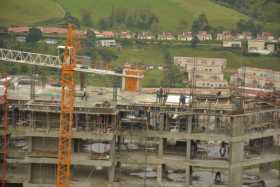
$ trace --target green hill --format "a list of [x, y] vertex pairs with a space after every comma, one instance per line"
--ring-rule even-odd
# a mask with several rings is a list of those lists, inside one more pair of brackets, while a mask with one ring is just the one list
[[151, 0], [87, 0], [83, 0], [83, 3], [79, 3], [75, 0], [59, 0], [59, 1], [63, 7], [71, 12], [79, 18], [81, 14], [81, 10], [89, 10], [92, 16], [96, 23], [101, 17], [109, 16], [113, 8], [149, 9], [159, 17], [160, 23], [160, 29], [167, 31], [174, 31], [178, 30], [180, 26], [180, 22], [184, 21], [188, 24], [187, 27], [190, 28], [193, 20], [195, 17], [202, 13], [206, 14], [209, 20], [210, 24], [216, 26], [220, 25], [231, 29], [240, 18], [245, 18], [247, 17], [233, 10], [216, 4], [207, 0]]
[[[160, 29], [167, 31], [176, 31], [190, 28], [193, 20], [199, 14], [204, 13], [207, 15], [210, 25], [215, 26], [223, 26], [226, 28], [233, 28], [239, 19], [248, 17], [236, 11], [217, 4], [208, 0], [84, 0], [80, 1], [74, 0], [23, 0], [19, 1], [15, 0], [1, 0], [0, 13], [0, 24], [8, 25], [16, 24], [20, 25], [41, 23], [47, 20], [54, 20], [63, 16], [63, 11], [69, 11], [76, 17], [81, 18], [82, 12], [86, 10], [90, 13], [94, 22], [94, 26], [96, 26], [99, 19], [110, 15], [113, 8], [148, 9], [158, 17], [160, 21]], [[180, 24], [184, 22], [183, 29]]]
[[64, 11], [62, 7], [57, 3], [51, 0], [0, 0], [0, 25], [21, 25], [32, 24], [41, 21], [57, 18], [62, 18], [64, 15]]

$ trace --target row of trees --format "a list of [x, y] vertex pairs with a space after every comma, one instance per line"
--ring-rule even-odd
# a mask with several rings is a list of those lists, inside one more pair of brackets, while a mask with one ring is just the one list
[[99, 21], [99, 25], [101, 29], [108, 29], [116, 27], [121, 27], [141, 29], [147, 30], [158, 25], [159, 21], [158, 17], [148, 9], [137, 9], [132, 10], [125, 8], [113, 8], [112, 11], [111, 15], [108, 17], [103, 18]]
[[[197, 34], [200, 31], [219, 32], [225, 31], [225, 28], [221, 27], [222, 26], [216, 27], [212, 27], [209, 23], [206, 15], [205, 14], [201, 14], [195, 19], [194, 20], [192, 26], [192, 30], [193, 34]], [[255, 36], [257, 36], [257, 34], [262, 32], [263, 30], [263, 26], [252, 19], [248, 20], [241, 19], [236, 25], [236, 27], [231, 31], [238, 32], [250, 32]]]

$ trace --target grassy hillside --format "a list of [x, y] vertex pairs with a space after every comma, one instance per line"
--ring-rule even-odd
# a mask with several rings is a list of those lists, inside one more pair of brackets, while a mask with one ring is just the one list
[[187, 28], [190, 28], [193, 20], [196, 16], [202, 13], [206, 14], [209, 20], [210, 24], [217, 26], [223, 26], [231, 29], [240, 18], [245, 18], [247, 17], [233, 10], [216, 4], [208, 0], [152, 0], [85, 0], [81, 1], [71, 0], [58, 0], [62, 6], [67, 10], [74, 14], [75, 16], [80, 17], [81, 11], [85, 10], [90, 11], [93, 18], [96, 24], [100, 18], [106, 16], [110, 15], [113, 7], [118, 8], [129, 8], [133, 9], [137, 8], [142, 9], [149, 9], [159, 17], [160, 21], [160, 29], [168, 31], [175, 31], [180, 29], [180, 23], [184, 20], [187, 24]]
[[256, 19], [260, 22], [261, 22], [264, 27], [265, 30], [269, 30], [279, 34], [280, 32], [280, 24], [279, 20], [280, 16], [280, 1], [278, 0], [231, 0], [233, 1], [227, 0], [212, 0], [210, 1], [215, 2], [222, 5], [226, 7], [230, 7], [244, 14], [245, 14], [254, 19]]
[[[0, 8], [0, 25], [10, 25], [14, 24], [21, 25], [27, 24], [46, 23], [45, 20], [55, 20], [55, 18], [62, 18], [64, 11], [69, 11], [75, 16], [81, 19], [81, 12], [85, 10], [90, 12], [95, 24], [95, 26], [100, 18], [110, 15], [113, 7], [117, 8], [144, 9], [149, 9], [159, 17], [160, 21], [160, 29], [167, 31], [175, 31], [190, 28], [193, 20], [196, 16], [202, 13], [206, 14], [211, 25], [216, 26], [223, 26], [231, 29], [240, 18], [246, 18], [246, 16], [241, 14], [236, 11], [214, 3], [209, 0], [140, 0], [84, 0], [80, 1], [74, 0], [23, 0], [20, 1], [16, 0], [0, 0], [1, 5]], [[183, 22], [188, 24], [181, 25], [179, 24]]]
[[64, 16], [64, 11], [62, 7], [58, 4], [55, 2], [51, 0], [0, 0], [0, 25], [23, 25], [35, 23], [37, 22], [55, 18], [60, 18]]

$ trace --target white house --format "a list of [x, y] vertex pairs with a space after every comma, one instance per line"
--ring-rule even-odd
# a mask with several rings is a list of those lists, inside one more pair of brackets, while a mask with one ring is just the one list
[[116, 40], [112, 39], [107, 39], [109, 40], [98, 40], [97, 42], [97, 46], [102, 47], [115, 47], [116, 45]]

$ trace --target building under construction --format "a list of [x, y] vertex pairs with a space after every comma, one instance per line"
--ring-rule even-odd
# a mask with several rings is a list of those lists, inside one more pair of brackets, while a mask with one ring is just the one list
[[[3, 105], [1, 112], [2, 119], [1, 130], [2, 139], [1, 144], [1, 182], [3, 187], [133, 187], [139, 186], [150, 187], [206, 187], [211, 186], [228, 187], [257, 186], [280, 187], [280, 146], [279, 142], [280, 128], [280, 111], [279, 96], [273, 94], [264, 96], [260, 98], [246, 98], [243, 90], [216, 89], [212, 88], [205, 89], [195, 88], [194, 80], [190, 89], [141, 89], [141, 83], [140, 78], [143, 72], [136, 70], [124, 70], [122, 74], [105, 70], [99, 70], [76, 64], [75, 47], [73, 29], [70, 25], [62, 61], [59, 56], [44, 55], [5, 49], [0, 49], [0, 60], [5, 61], [57, 68], [61, 68], [61, 86], [48, 84], [41, 87], [34, 77], [28, 80], [17, 77], [9, 78], [10, 85], [8, 86], [8, 76], [4, 80], [4, 93], [0, 100]], [[123, 77], [122, 82], [122, 89], [89, 87], [79, 93], [75, 84], [74, 71]]]
[[[237, 187], [254, 185], [276, 187], [280, 185], [279, 161], [280, 157], [279, 141], [280, 129], [280, 109], [276, 101], [272, 99], [247, 99], [232, 96], [228, 91], [216, 96], [212, 94], [202, 95], [195, 94], [194, 99], [187, 99], [185, 105], [179, 104], [178, 96], [172, 93], [171, 88], [167, 101], [157, 100], [152, 90], [143, 90], [139, 92], [118, 91], [117, 95], [112, 88], [100, 88], [88, 87], [86, 98], [77, 93], [73, 127], [72, 142], [71, 187], [103, 187], [111, 186], [115, 187], [154, 186], [179, 187], [184, 186], [222, 186]], [[48, 85], [44, 88], [36, 87], [36, 93], [30, 98], [32, 89], [27, 85], [22, 85], [8, 91], [9, 109], [8, 118], [9, 129], [7, 186], [44, 187], [56, 186], [56, 172], [60, 107], [60, 88], [54, 87]]]

